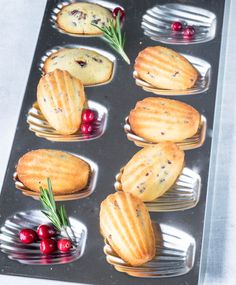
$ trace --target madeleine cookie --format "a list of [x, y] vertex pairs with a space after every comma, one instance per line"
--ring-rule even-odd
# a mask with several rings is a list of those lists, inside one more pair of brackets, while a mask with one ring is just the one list
[[56, 129], [59, 133], [67, 135], [77, 132], [81, 124], [81, 120], [82, 112], [85, 107], [86, 101], [83, 84], [69, 73], [66, 71], [56, 69], [56, 70], [47, 74], [40, 79], [37, 89], [37, 100], [41, 111], [51, 126]]
[[53, 71], [56, 69], [66, 70], [73, 76], [81, 80], [84, 85], [94, 85], [106, 82], [110, 79], [113, 71], [113, 63], [109, 59], [102, 55], [92, 50], [81, 48], [63, 48], [58, 51], [52, 54], [46, 60], [43, 69], [45, 73]]
[[159, 88], [177, 90], [184, 90], [193, 87], [198, 77], [198, 72], [194, 66], [183, 56], [176, 52], [168, 48], [160, 46], [156, 46], [152, 47], [148, 47], [141, 51], [136, 59], [134, 68], [137, 73], [137, 77], [147, 82], [153, 86]]
[[47, 188], [47, 178], [50, 178], [53, 187], [53, 191], [55, 195], [62, 194], [67, 194], [71, 193], [76, 192], [85, 188], [88, 184], [90, 173], [90, 167], [88, 163], [74, 155], [62, 151], [46, 149], [37, 149], [29, 152], [25, 154], [19, 159], [16, 170], [19, 180], [27, 187], [31, 190], [36, 192], [40, 192], [40, 187]]
[[132, 131], [132, 132], [148, 141], [156, 143], [157, 142], [168, 141], [179, 142], [191, 137], [197, 132], [200, 124], [200, 115], [198, 111], [191, 106], [179, 101], [155, 97], [148, 97], [141, 101], [137, 102], [135, 108], [130, 112], [129, 117], [129, 121]]
[[164, 142], [153, 146], [149, 146], [142, 149], [134, 155], [124, 168], [121, 178], [122, 189], [123, 191], [131, 193], [144, 201], [151, 201], [161, 196], [174, 184], [181, 172], [183, 168], [184, 164], [184, 152], [177, 147], [174, 143], [170, 142]]
[[90, 3], [80, 2], [78, 3], [72, 3], [68, 5], [63, 7], [57, 16], [57, 20], [56, 20], [58, 27], [65, 31], [65, 32], [82, 35], [99, 35], [103, 33], [96, 27], [91, 24], [99, 25], [97, 26], [101, 27], [106, 25], [113, 20], [111, 11], [95, 3]]
[[118, 192], [110, 195], [101, 203], [100, 214], [100, 227], [102, 235], [106, 238], [113, 249], [123, 260], [133, 266], [139, 266], [153, 259], [156, 251], [155, 246], [155, 238], [150, 216], [143, 202], [138, 198], [129, 193], [122, 192]]

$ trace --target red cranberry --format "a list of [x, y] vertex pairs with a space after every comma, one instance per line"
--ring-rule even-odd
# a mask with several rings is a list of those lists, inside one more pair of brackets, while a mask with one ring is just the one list
[[32, 243], [37, 241], [38, 237], [36, 232], [34, 230], [30, 229], [22, 229], [19, 234], [20, 241], [23, 243], [28, 244]]
[[81, 126], [81, 132], [85, 135], [91, 134], [93, 131], [93, 126], [91, 124], [87, 123], [83, 123]]
[[66, 239], [59, 239], [57, 242], [57, 246], [59, 251], [62, 252], [67, 252], [72, 248], [72, 244], [70, 240]]
[[184, 30], [183, 35], [185, 39], [192, 39], [195, 35], [196, 32], [193, 26], [187, 26]]
[[90, 109], [88, 109], [84, 111], [82, 115], [82, 121], [85, 123], [91, 123], [95, 121], [96, 119], [96, 115], [94, 111]]
[[47, 254], [45, 255], [51, 254], [57, 250], [57, 244], [56, 240], [52, 239], [44, 239], [40, 241], [40, 250], [42, 254]]
[[56, 231], [54, 227], [49, 225], [41, 224], [43, 225], [40, 225], [37, 229], [37, 233], [39, 238], [41, 239], [45, 239], [50, 238], [56, 235]]
[[171, 28], [173, 32], [174, 31], [177, 32], [182, 30], [183, 26], [181, 22], [174, 22], [171, 24]]
[[119, 12], [120, 16], [120, 21], [123, 21], [125, 18], [125, 13], [123, 9], [119, 7], [117, 7], [113, 10], [112, 14], [114, 18], [116, 18]]

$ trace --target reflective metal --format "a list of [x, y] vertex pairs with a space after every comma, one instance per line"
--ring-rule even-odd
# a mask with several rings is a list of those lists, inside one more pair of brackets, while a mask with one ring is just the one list
[[137, 277], [148, 278], [158, 278], [173, 277], [185, 274], [189, 272], [192, 268], [194, 264], [196, 246], [194, 238], [187, 234], [173, 227], [162, 224], [153, 223], [155, 231], [156, 237], [156, 254], [155, 258], [151, 261], [141, 266], [132, 266], [128, 264], [117, 255], [109, 244], [107, 240], [105, 240], [104, 253], [106, 254], [106, 258], [107, 262], [113, 266], [118, 271], [123, 272], [129, 275]]
[[[144, 30], [144, 34], [151, 38], [152, 40], [157, 41], [164, 43], [171, 44], [186, 44], [186, 45], [206, 42], [214, 39], [216, 31], [216, 15], [208, 10], [197, 7], [181, 4], [170, 3], [170, 4], [161, 5], [157, 5], [147, 11], [143, 17], [141, 26]], [[195, 27], [196, 33], [194, 37], [190, 40], [183, 38], [183, 32], [173, 32], [171, 29], [171, 24], [177, 20], [185, 25], [190, 25]]]
[[[149, 202], [144, 202], [150, 212], [166, 212], [187, 210], [196, 206], [198, 202], [200, 197], [201, 187], [201, 180], [200, 176], [189, 168], [184, 167], [182, 172], [173, 186], [162, 196], [154, 200]], [[115, 189], [118, 191], [122, 191], [121, 177], [123, 172], [123, 167], [116, 176], [116, 181], [114, 184]]]
[[[19, 231], [24, 228], [28, 228], [35, 229], [41, 224], [48, 224], [50, 223], [49, 219], [38, 210], [30, 210], [32, 211], [19, 212], [12, 216], [7, 219], [3, 225], [0, 230], [0, 249], [3, 253], [7, 254], [10, 259], [15, 260], [21, 263], [29, 265], [43, 265], [62, 264], [72, 262], [78, 259], [83, 255], [86, 243], [87, 235], [87, 230], [86, 226], [79, 221], [74, 218], [70, 217], [69, 219], [73, 233], [69, 232], [70, 237], [73, 241], [74, 246], [69, 252], [65, 253], [61, 253], [58, 251], [50, 255], [43, 255], [40, 251], [39, 246], [39, 242], [30, 244], [24, 244], [20, 242], [19, 237]], [[62, 235], [63, 238], [63, 232]]]

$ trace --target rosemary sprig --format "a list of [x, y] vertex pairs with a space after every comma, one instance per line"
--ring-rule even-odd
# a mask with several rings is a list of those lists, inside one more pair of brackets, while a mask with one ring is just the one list
[[69, 228], [71, 233], [73, 233], [64, 205], [57, 206], [55, 202], [55, 201], [52, 189], [52, 185], [50, 179], [51, 178], [47, 178], [48, 189], [40, 187], [40, 200], [44, 209], [44, 210], [41, 211], [44, 215], [48, 217], [48, 218], [53, 224], [57, 230], [65, 233], [67, 237], [71, 240], [71, 238], [68, 233], [67, 229]]
[[91, 24], [96, 27], [103, 32], [103, 37], [106, 42], [115, 50], [119, 53], [128, 64], [130, 64], [130, 60], [124, 50], [125, 40], [125, 34], [122, 34], [121, 28], [120, 17], [120, 13], [119, 11], [116, 17], [115, 23], [114, 25], [114, 21], [110, 19], [108, 23], [108, 25], [105, 25], [101, 27], [93, 23]]

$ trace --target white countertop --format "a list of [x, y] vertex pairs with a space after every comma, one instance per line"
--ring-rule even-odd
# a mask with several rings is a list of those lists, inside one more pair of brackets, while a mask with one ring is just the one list
[[[211, 225], [209, 226], [210, 238], [206, 269], [206, 275], [204, 281], [204, 285], [236, 285], [236, 260], [235, 256], [236, 250], [236, 208], [235, 204], [236, 198], [236, 177], [235, 173], [236, 157], [236, 133], [235, 129], [236, 125], [236, 99], [235, 95], [236, 85], [236, 55], [235, 51], [236, 43], [236, 1], [231, 0], [230, 19], [230, 23], [228, 33], [228, 39], [226, 45], [226, 61], [224, 77], [223, 96], [220, 130], [220, 141], [218, 153], [215, 153], [217, 161], [215, 188], [208, 191], [214, 191], [213, 200], [213, 207]], [[2, 185], [18, 118], [31, 64], [45, 6], [47, 0], [1, 0], [0, 31], [0, 119], [1, 132], [0, 153], [0, 186]], [[0, 275], [0, 284], [6, 284], [31, 285], [32, 281], [36, 285], [52, 285], [59, 284], [66, 285], [71, 283], [26, 278], [14, 277]]]

